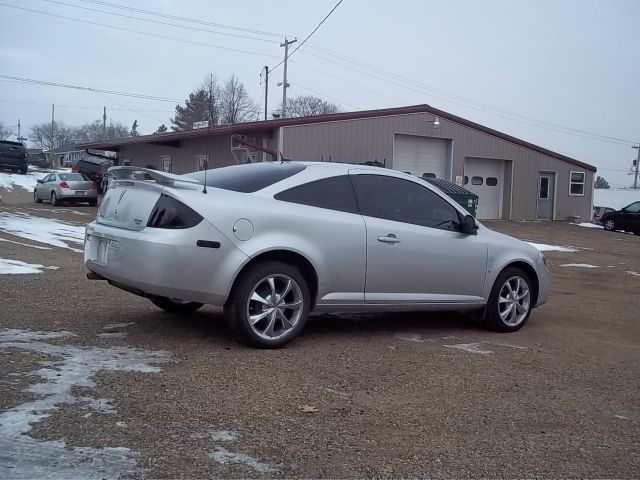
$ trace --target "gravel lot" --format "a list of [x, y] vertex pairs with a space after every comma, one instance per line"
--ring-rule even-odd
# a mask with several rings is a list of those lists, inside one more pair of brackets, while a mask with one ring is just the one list
[[[62, 477], [67, 478], [348, 477], [638, 477], [640, 473], [640, 237], [559, 223], [497, 222], [489, 226], [519, 238], [547, 244], [578, 247], [574, 253], [547, 252], [554, 276], [550, 302], [534, 312], [527, 326], [513, 335], [487, 332], [462, 316], [437, 314], [314, 316], [297, 342], [279, 351], [257, 351], [238, 344], [222, 322], [221, 311], [209, 307], [184, 318], [161, 312], [148, 301], [85, 278], [81, 254], [37, 242], [0, 231], [0, 240], [0, 258], [59, 268], [42, 270], [40, 274], [0, 275], [0, 478]], [[85, 206], [59, 207], [33, 204], [27, 190], [1, 191], [0, 214], [51, 218], [82, 225], [91, 219], [96, 210]], [[564, 264], [590, 264], [600, 268], [572, 267]]]

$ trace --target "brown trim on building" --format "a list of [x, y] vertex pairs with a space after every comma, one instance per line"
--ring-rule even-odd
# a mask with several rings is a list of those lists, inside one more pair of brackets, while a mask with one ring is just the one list
[[209, 136], [226, 135], [262, 134], [268, 137], [272, 137], [275, 130], [282, 127], [295, 126], [339, 121], [421, 113], [429, 113], [439, 117], [523, 147], [576, 166], [592, 172], [596, 172], [596, 167], [572, 158], [536, 145], [433, 107], [425, 104], [420, 105], [392, 108], [340, 113], [308, 117], [290, 118], [250, 122], [238, 124], [217, 126], [210, 128], [122, 138], [109, 141], [83, 144], [78, 147], [83, 148], [110, 150], [115, 150], [124, 145], [133, 144], [164, 144], [171, 142], [195, 138], [200, 138]]

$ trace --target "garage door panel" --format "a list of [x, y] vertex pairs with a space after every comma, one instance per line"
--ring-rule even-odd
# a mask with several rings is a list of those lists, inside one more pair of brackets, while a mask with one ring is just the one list
[[405, 172], [409, 172], [414, 175], [421, 176], [426, 173], [430, 173], [435, 174], [437, 178], [447, 179], [446, 157], [447, 141], [442, 139], [433, 138], [409, 135], [396, 134], [394, 138], [394, 148], [393, 169]]
[[504, 161], [491, 159], [481, 159], [469, 158], [465, 160], [465, 188], [479, 196], [477, 211], [477, 217], [480, 219], [497, 219], [501, 218], [501, 208], [504, 179]]

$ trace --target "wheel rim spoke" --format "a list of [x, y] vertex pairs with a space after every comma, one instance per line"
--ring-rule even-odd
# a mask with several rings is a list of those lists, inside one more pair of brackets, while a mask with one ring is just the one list
[[264, 305], [269, 305], [269, 303], [266, 299], [261, 296], [255, 291], [251, 294], [250, 301], [255, 301], [260, 303]]
[[514, 276], [505, 281], [498, 297], [498, 312], [501, 319], [507, 326], [517, 326], [525, 320], [529, 312], [529, 306], [530, 292], [528, 283], [522, 276]]
[[288, 303], [281, 304], [278, 306], [282, 309], [291, 309], [298, 310], [302, 304], [302, 300], [295, 300], [295, 301]]
[[252, 315], [248, 318], [250, 318], [250, 322], [252, 326], [259, 322], [265, 318], [269, 315], [273, 313], [273, 309], [268, 309], [256, 315]]
[[271, 295], [272, 301], [274, 301], [276, 297], [276, 291], [275, 282], [275, 278], [271, 276], [267, 278], [267, 281], [270, 287], [271, 291]]

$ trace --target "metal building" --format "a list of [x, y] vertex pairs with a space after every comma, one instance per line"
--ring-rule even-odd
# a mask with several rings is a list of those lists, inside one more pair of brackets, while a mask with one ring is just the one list
[[252, 161], [260, 161], [283, 157], [294, 160], [355, 163], [374, 162], [419, 176], [433, 176], [458, 183], [479, 196], [477, 216], [482, 219], [533, 220], [537, 219], [566, 220], [570, 217], [591, 218], [595, 167], [427, 105], [405, 107], [334, 114], [321, 116], [263, 121], [186, 131], [125, 138], [81, 146], [85, 148], [117, 151], [120, 165], [133, 165], [180, 173], [198, 170], [207, 158], [210, 168]]

